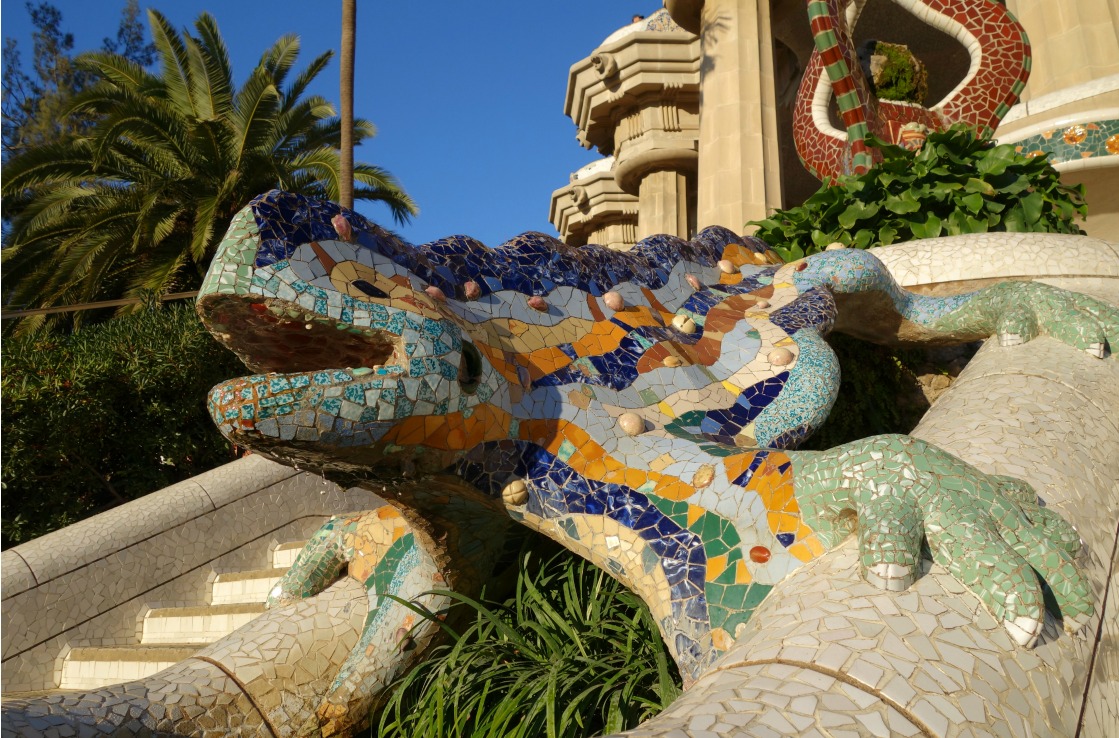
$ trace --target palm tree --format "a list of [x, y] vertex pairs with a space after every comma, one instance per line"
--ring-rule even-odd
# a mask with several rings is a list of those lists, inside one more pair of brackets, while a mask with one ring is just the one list
[[[82, 56], [79, 62], [101, 80], [75, 99], [71, 111], [93, 114], [97, 121], [82, 137], [35, 148], [9, 160], [2, 172], [5, 218], [11, 220], [3, 250], [5, 306], [48, 306], [196, 288], [232, 216], [253, 196], [274, 187], [337, 200], [340, 195], [340, 123], [331, 104], [319, 96], [304, 96], [308, 86], [327, 64], [332, 53], [323, 54], [288, 81], [299, 51], [298, 37], [286, 35], [266, 50], [240, 90], [234, 87], [227, 50], [214, 19], [204, 12], [193, 24], [198, 36], [177, 33], [162, 14], [149, 9], [149, 22], [160, 63], [155, 74], [118, 55], [100, 51]], [[355, 165], [356, 199], [384, 202], [397, 222], [405, 222], [418, 211], [414, 203], [387, 171], [368, 164]], [[355, 143], [376, 133], [367, 120], [354, 123]], [[20, 332], [40, 327], [42, 316], [25, 319]]]
[[356, 0], [342, 0], [342, 24], [340, 74], [341, 137], [341, 191], [339, 202], [344, 207], [353, 208], [353, 112], [354, 90], [354, 62], [356, 27]]

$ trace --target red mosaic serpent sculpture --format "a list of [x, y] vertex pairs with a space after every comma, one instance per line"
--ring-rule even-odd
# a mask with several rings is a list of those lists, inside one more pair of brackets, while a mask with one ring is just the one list
[[[935, 131], [956, 123], [968, 123], [982, 135], [989, 135], [1019, 97], [1031, 69], [1031, 48], [1024, 28], [1003, 5], [995, 0], [898, 0], [894, 2], [933, 27], [954, 37], [967, 48], [972, 61], [964, 80], [942, 100], [929, 109], [919, 104], [876, 99], [857, 59], [852, 31], [866, 0], [808, 0], [808, 13], [816, 47], [801, 83], [794, 112], [794, 137], [800, 159], [813, 175], [827, 183], [842, 174], [866, 172], [880, 157], [867, 138], [871, 134], [892, 143], [900, 143], [902, 126], [915, 122]], [[846, 132], [836, 129], [828, 119], [828, 107], [834, 94]]]

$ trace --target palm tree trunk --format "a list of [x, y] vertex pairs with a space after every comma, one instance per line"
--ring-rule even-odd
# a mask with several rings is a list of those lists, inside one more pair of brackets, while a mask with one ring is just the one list
[[352, 209], [354, 184], [353, 173], [353, 149], [354, 55], [356, 28], [356, 0], [342, 0], [342, 25], [340, 73], [341, 123], [339, 203], [343, 206]]

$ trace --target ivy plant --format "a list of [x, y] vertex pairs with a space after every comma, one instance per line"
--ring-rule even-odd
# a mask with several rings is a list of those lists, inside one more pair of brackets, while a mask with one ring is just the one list
[[774, 212], [770, 217], [747, 224], [759, 227], [755, 235], [767, 242], [787, 261], [820, 251], [833, 242], [863, 249], [916, 239], [987, 232], [1029, 232], [1084, 233], [1074, 219], [1087, 216], [1083, 185], [1065, 186], [1045, 155], [1030, 157], [1017, 153], [1012, 145], [997, 145], [989, 139], [977, 138], [973, 129], [961, 124], [940, 132], [929, 132], [924, 146], [915, 153], [873, 137], [871, 143], [882, 152], [883, 161], [862, 175], [842, 175], [835, 184], [823, 186], [800, 206]]

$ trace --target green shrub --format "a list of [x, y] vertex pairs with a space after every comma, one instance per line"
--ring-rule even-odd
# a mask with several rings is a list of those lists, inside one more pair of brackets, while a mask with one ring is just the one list
[[246, 372], [238, 359], [207, 335], [189, 303], [150, 308], [66, 335], [48, 334], [3, 341], [2, 408], [3, 461], [2, 530], [4, 547], [27, 540], [210, 469], [235, 458], [231, 448], [214, 427], [205, 406], [207, 390], [220, 381]]
[[450, 643], [436, 647], [431, 657], [398, 681], [381, 715], [378, 735], [437, 738], [452, 736], [519, 738], [590, 736], [620, 731], [636, 726], [670, 704], [680, 692], [680, 678], [652, 617], [640, 599], [595, 566], [565, 550], [544, 558], [523, 548], [515, 593], [502, 603], [475, 600], [449, 592], [468, 627], [452, 636]]
[[873, 142], [882, 152], [885, 160], [864, 174], [841, 176], [836, 184], [822, 187], [799, 207], [777, 211], [768, 218], [747, 224], [759, 226], [755, 235], [767, 242], [788, 261], [821, 251], [832, 241], [863, 249], [916, 239], [991, 231], [1083, 233], [1073, 218], [1087, 214], [1082, 185], [1064, 186], [1045, 156], [1029, 157], [1016, 153], [1012, 145], [996, 145], [988, 139], [977, 139], [969, 127], [958, 125], [942, 132], [930, 132], [922, 149], [914, 153], [874, 138]]
[[805, 450], [824, 450], [853, 441], [884, 433], [907, 433], [915, 427], [929, 407], [920, 391], [916, 377], [919, 367], [928, 362], [924, 352], [918, 349], [907, 350], [870, 344], [842, 334], [833, 333], [826, 339], [837, 355], [841, 370], [841, 386], [836, 402], [824, 424], [800, 447]]
[[927, 71], [923, 63], [918, 60], [906, 46], [883, 42], [876, 42], [870, 54], [884, 57], [884, 63], [878, 73], [873, 79], [873, 91], [880, 100], [901, 101], [922, 104], [928, 94]]

